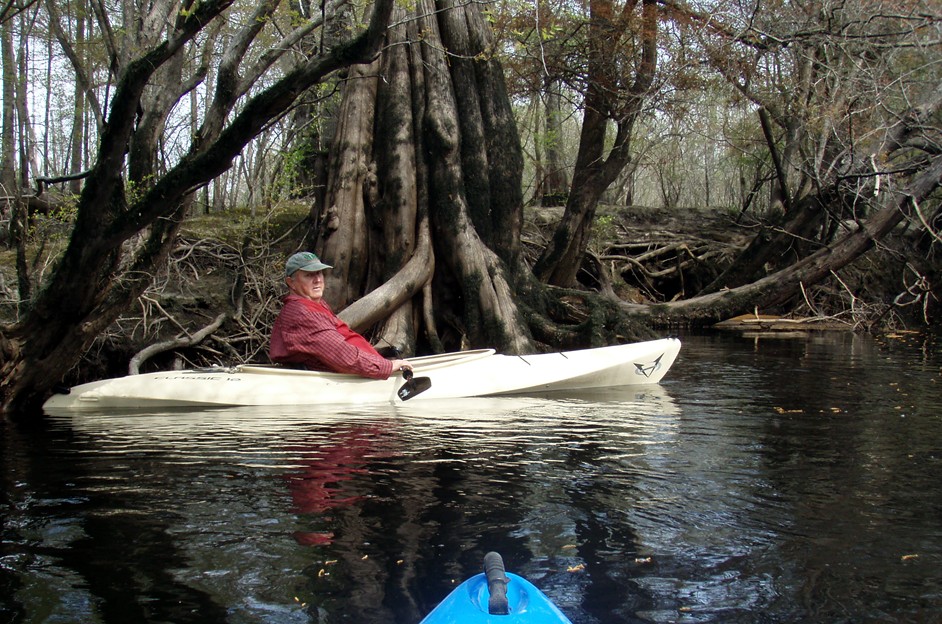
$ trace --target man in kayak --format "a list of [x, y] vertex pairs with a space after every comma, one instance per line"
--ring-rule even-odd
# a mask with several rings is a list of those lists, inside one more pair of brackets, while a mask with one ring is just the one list
[[273, 362], [296, 365], [312, 370], [346, 373], [377, 379], [387, 379], [394, 371], [411, 370], [411, 365], [403, 359], [386, 359], [364, 338], [335, 315], [323, 298], [325, 283], [323, 271], [332, 267], [320, 261], [314, 253], [300, 252], [291, 256], [286, 263], [285, 280], [290, 292], [283, 298], [283, 307], [274, 323], [270, 342], [269, 355]]

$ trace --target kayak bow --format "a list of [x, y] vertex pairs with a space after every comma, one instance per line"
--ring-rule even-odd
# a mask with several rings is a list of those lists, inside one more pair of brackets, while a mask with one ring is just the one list
[[469, 578], [456, 588], [432, 611], [419, 624], [570, 624], [570, 620], [554, 605], [548, 597], [535, 586], [520, 576], [505, 572], [501, 556], [494, 551], [484, 557], [484, 572]]

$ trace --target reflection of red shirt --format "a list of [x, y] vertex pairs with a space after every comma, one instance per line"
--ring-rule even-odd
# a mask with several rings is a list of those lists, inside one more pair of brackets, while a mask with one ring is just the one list
[[[370, 456], [378, 457], [375, 438], [383, 430], [354, 428], [337, 432], [332, 440], [298, 448], [287, 449], [301, 455], [301, 470], [285, 475], [294, 505], [293, 510], [301, 514], [309, 514], [329, 518], [328, 514], [332, 510], [353, 506], [366, 497], [362, 495], [344, 495], [345, 483], [354, 480], [357, 475], [370, 474], [365, 457]], [[335, 535], [330, 531], [298, 531], [293, 535], [299, 544], [312, 546], [331, 544]]]
[[322, 301], [317, 302], [289, 293], [283, 300], [284, 305], [273, 326], [269, 352], [273, 362], [304, 365], [307, 369], [353, 374], [368, 378], [387, 379], [392, 372], [392, 362], [380, 355], [367, 340], [353, 330], [333, 313], [328, 305]]

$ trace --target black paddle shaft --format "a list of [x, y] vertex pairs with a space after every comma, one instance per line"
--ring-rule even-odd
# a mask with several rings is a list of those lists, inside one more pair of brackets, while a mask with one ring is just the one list
[[489, 591], [488, 612], [492, 615], [509, 615], [509, 604], [507, 596], [507, 585], [509, 580], [506, 575], [503, 560], [499, 553], [489, 551], [484, 558], [484, 570]]

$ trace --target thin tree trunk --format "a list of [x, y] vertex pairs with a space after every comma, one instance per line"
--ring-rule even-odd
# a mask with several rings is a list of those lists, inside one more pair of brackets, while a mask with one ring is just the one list
[[[85, 139], [85, 88], [80, 81], [76, 81], [73, 94], [75, 106], [72, 119], [71, 146], [68, 174], [73, 175], [80, 173], [84, 167], [83, 150]], [[85, 49], [85, 27], [84, 2], [78, 2], [77, 9], [75, 36], [75, 46], [80, 50]], [[73, 195], [77, 195], [81, 192], [82, 180], [77, 178], [69, 182], [69, 190]]]
[[547, 79], [545, 87], [544, 105], [545, 117], [545, 138], [542, 142], [545, 146], [545, 169], [541, 181], [541, 188], [542, 192], [541, 203], [545, 206], [554, 206], [563, 204], [566, 200], [569, 181], [562, 155], [561, 148], [563, 143], [562, 106], [562, 99], [560, 95], [560, 83], [558, 79]]
[[11, 20], [0, 21], [0, 63], [2, 63], [2, 112], [0, 112], [0, 124], [2, 124], [2, 137], [0, 137], [0, 192], [7, 203], [17, 196], [16, 153], [16, 131], [15, 112], [17, 73], [17, 65], [14, 50], [13, 33]]
[[[644, 0], [642, 4], [638, 68], [624, 101], [614, 101], [613, 93], [617, 93], [616, 82], [628, 82], [617, 65], [617, 45], [628, 45], [619, 38], [629, 31], [624, 22], [627, 16], [616, 16], [611, 0], [594, 0], [590, 3], [592, 19], [590, 26], [589, 84], [584, 105], [583, 123], [575, 169], [565, 212], [550, 241], [532, 269], [540, 281], [563, 287], [573, 287], [588, 243], [598, 203], [604, 192], [630, 161], [633, 127], [653, 82], [657, 56], [657, 26], [658, 12], [654, 0]], [[617, 131], [610, 148], [605, 155], [608, 122], [615, 117]]]

